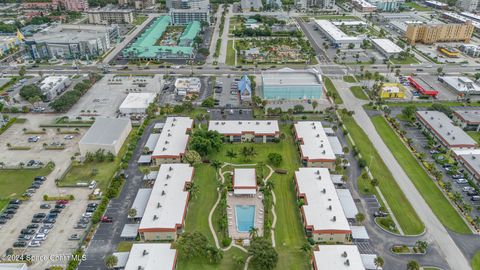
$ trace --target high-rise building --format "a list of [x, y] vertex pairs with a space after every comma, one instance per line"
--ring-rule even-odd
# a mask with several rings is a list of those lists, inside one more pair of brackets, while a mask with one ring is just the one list
[[470, 42], [470, 40], [474, 30], [474, 27], [471, 21], [467, 21], [466, 23], [462, 24], [451, 23], [449, 24], [409, 24], [406, 29], [405, 36], [409, 44], [414, 45], [418, 42], [426, 44], [432, 44], [436, 42]]
[[295, 6], [300, 9], [305, 10], [312, 9], [310, 8], [315, 8], [327, 10], [334, 9], [335, 5], [335, 0], [295, 0]]
[[209, 16], [209, 10], [207, 9], [199, 9], [192, 8], [188, 9], [170, 9], [171, 24], [176, 25], [186, 25], [194, 21], [197, 21], [210, 23]]
[[131, 24], [134, 20], [133, 9], [122, 9], [116, 8], [112, 6], [106, 6], [102, 8], [93, 9], [87, 10], [88, 18], [88, 22], [92, 24], [109, 24], [113, 23], [124, 24]]
[[463, 10], [473, 12], [477, 10], [478, 4], [478, 0], [458, 0], [456, 4], [458, 8], [462, 9]]
[[122, 6], [131, 6], [136, 7], [134, 8], [138, 10], [145, 9], [149, 8], [155, 5], [155, 0], [118, 0], [118, 4]]
[[208, 9], [209, 7], [209, 0], [167, 0], [166, 3], [166, 7], [170, 9], [186, 9], [193, 8]]

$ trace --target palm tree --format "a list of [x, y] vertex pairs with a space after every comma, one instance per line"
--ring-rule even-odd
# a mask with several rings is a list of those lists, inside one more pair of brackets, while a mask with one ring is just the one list
[[258, 228], [252, 227], [251, 227], [249, 231], [250, 237], [252, 239], [258, 237]]
[[134, 208], [132, 208], [128, 210], [128, 217], [134, 219], [137, 214], [137, 210]]
[[311, 245], [307, 242], [304, 242], [300, 248], [301, 251], [305, 252], [307, 257], [310, 258], [311, 256], [311, 254], [313, 249]]
[[420, 268], [420, 266], [417, 261], [413, 260], [411, 261], [409, 261], [407, 265], [407, 268], [405, 269], [410, 270], [419, 270]]
[[378, 256], [374, 259], [374, 263], [376, 267], [376, 269], [381, 268], [384, 266], [384, 259], [382, 257]]
[[234, 157], [235, 159], [237, 155], [237, 154], [233, 149], [229, 149], [228, 151], [227, 149], [226, 156], [230, 158], [230, 163]]
[[191, 182], [187, 190], [190, 192], [190, 196], [194, 197], [192, 198], [196, 198], [198, 197], [199, 189], [198, 185], [194, 182]]
[[213, 160], [212, 162], [211, 160], [211, 164], [210, 162], [211, 166], [215, 169], [215, 173], [217, 176], [218, 171], [221, 167], [222, 163], [221, 162], [217, 160]]
[[315, 100], [313, 102], [312, 100], [312, 105], [314, 112], [315, 110], [318, 106], [318, 102]]
[[111, 255], [107, 256], [105, 260], [105, 264], [108, 269], [112, 269], [116, 266], [118, 262], [118, 258], [114, 255]]
[[252, 146], [248, 147], [244, 146], [241, 151], [241, 155], [243, 156], [245, 161], [251, 160], [251, 158], [255, 156], [257, 154], [254, 147]]

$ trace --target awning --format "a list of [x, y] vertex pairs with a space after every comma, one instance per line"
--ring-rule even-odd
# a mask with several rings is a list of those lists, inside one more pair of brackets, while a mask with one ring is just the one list
[[121, 238], [132, 239], [136, 238], [138, 233], [138, 229], [140, 225], [141, 224], [125, 224], [122, 230], [121, 234]]
[[256, 189], [234, 189], [234, 195], [255, 195], [257, 191]]
[[152, 155], [141, 155], [138, 160], [138, 163], [141, 164], [150, 164], [152, 159], [151, 156]]
[[380, 267], [375, 266], [375, 262], [374, 261], [377, 256], [376, 254], [360, 254], [362, 261], [364, 265], [365, 269], [370, 270], [380, 270], [384, 268]]
[[369, 240], [369, 236], [367, 232], [365, 227], [363, 226], [350, 226], [352, 233], [352, 238], [355, 240]]
[[136, 196], [131, 208], [135, 208], [137, 213], [135, 217], [136, 218], [142, 218], [144, 214], [147, 204], [151, 194], [152, 190], [151, 188], [143, 188], [139, 189]]
[[356, 215], [358, 214], [358, 210], [351, 194], [349, 190], [347, 189], [336, 189], [338, 196], [347, 219], [355, 219]]
[[125, 268], [126, 264], [128, 260], [129, 254], [131, 252], [116, 252], [111, 255], [113, 255], [117, 258], [117, 262], [114, 268]]

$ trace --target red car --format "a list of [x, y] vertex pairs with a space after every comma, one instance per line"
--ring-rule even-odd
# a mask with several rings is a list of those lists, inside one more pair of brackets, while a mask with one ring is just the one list
[[113, 221], [113, 219], [112, 218], [107, 216], [103, 216], [100, 221], [103, 223], [112, 223]]
[[59, 200], [55, 203], [58, 204], [60, 204], [65, 205], [69, 203], [69, 201], [67, 200]]

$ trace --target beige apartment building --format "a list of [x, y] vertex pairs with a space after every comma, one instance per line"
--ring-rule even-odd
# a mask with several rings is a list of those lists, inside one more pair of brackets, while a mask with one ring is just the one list
[[114, 23], [121, 24], [132, 24], [134, 20], [134, 9], [120, 9], [109, 6], [106, 7], [94, 9], [87, 11], [88, 16], [88, 20], [90, 24], [102, 24], [106, 25]]
[[454, 23], [450, 24], [409, 24], [406, 29], [405, 36], [407, 40], [410, 45], [415, 45], [416, 43], [431, 44], [438, 42], [470, 42], [471, 37], [474, 31], [474, 27], [471, 21], [468, 21], [463, 24], [458, 24]]

